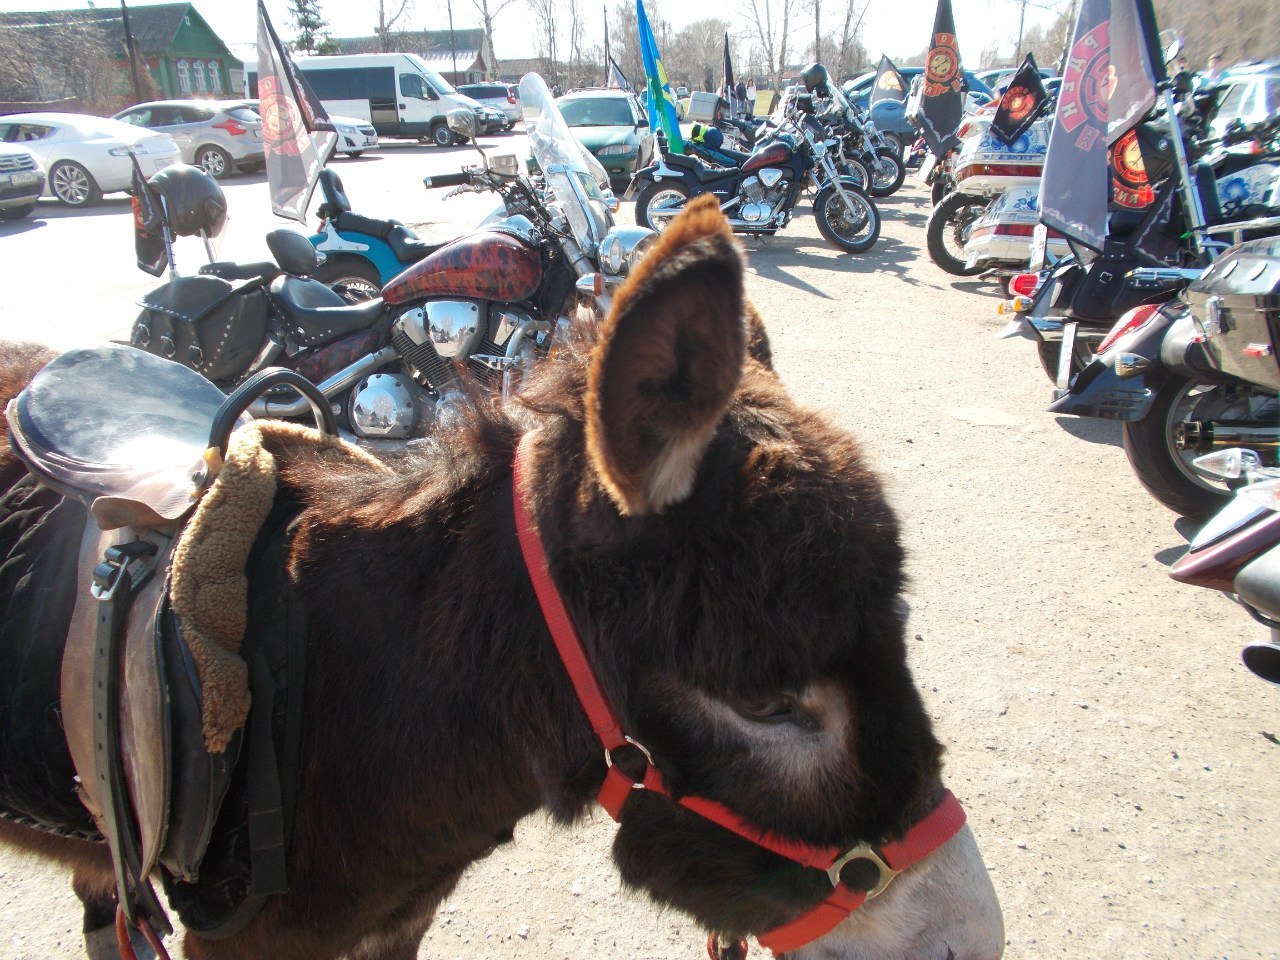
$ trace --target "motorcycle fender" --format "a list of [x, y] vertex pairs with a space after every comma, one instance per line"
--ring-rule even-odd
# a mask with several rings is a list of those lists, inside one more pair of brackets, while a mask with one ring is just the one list
[[1159, 358], [1165, 367], [1182, 375], [1209, 382], [1238, 382], [1237, 378], [1225, 374], [1215, 366], [1205, 349], [1202, 336], [1190, 311], [1185, 311], [1169, 328], [1161, 344]]
[[[1162, 310], [1148, 325], [1122, 338], [1103, 355], [1097, 356], [1076, 376], [1067, 392], [1054, 400], [1047, 409], [1053, 413], [1126, 421], [1142, 420], [1150, 411], [1160, 382], [1167, 376], [1165, 367], [1161, 362], [1161, 349], [1171, 322]], [[1139, 373], [1122, 378], [1116, 371], [1116, 362], [1121, 358], [1137, 357], [1148, 362], [1149, 366]]]

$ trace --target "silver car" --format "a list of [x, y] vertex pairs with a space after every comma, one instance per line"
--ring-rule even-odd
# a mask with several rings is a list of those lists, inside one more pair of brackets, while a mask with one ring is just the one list
[[215, 178], [223, 179], [235, 168], [247, 173], [261, 170], [265, 161], [260, 118], [251, 101], [239, 100], [216, 101], [168, 100], [140, 104], [117, 113], [113, 119], [169, 134], [178, 143], [184, 162], [202, 167]]
[[522, 119], [522, 114], [519, 101], [518, 88], [506, 83], [477, 83], [457, 87], [458, 92], [475, 100], [487, 107], [495, 109], [503, 115], [503, 128], [509, 131], [514, 124]]

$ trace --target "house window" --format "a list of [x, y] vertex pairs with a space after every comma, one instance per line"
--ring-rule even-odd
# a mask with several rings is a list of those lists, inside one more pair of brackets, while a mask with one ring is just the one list
[[193, 62], [193, 68], [196, 92], [201, 93], [206, 93], [206, 80], [205, 76], [204, 63], [198, 59]]
[[176, 68], [179, 91], [186, 94], [191, 93], [191, 83], [189, 71], [189, 62], [184, 59], [180, 59], [175, 64]]
[[213, 93], [221, 93], [223, 89], [221, 76], [220, 63], [216, 61], [209, 61], [207, 65], [209, 74], [209, 90]]

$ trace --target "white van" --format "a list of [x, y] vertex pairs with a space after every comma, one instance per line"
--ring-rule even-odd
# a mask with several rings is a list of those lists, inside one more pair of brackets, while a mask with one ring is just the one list
[[[414, 54], [388, 53], [295, 58], [295, 62], [328, 113], [369, 120], [380, 137], [429, 140], [441, 146], [454, 146], [459, 140], [446, 124], [446, 111], [459, 108], [471, 109], [475, 115], [477, 132], [487, 133], [487, 112], [477, 101], [457, 93], [453, 86]], [[251, 97], [257, 97], [257, 74], [251, 70], [247, 77]]]

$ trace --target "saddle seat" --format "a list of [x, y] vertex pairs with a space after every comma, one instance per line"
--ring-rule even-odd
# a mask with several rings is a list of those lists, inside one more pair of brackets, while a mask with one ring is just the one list
[[395, 220], [375, 220], [345, 210], [333, 217], [333, 225], [340, 231], [349, 231], [377, 237], [386, 242], [400, 263], [406, 265], [415, 263], [444, 246], [444, 243], [432, 243], [420, 239], [412, 230]]
[[204, 457], [209, 443], [210, 427], [227, 398], [216, 386], [188, 367], [130, 346], [116, 344], [65, 352], [46, 365], [6, 410], [12, 445], [31, 471], [50, 487], [89, 506], [101, 530], [129, 526], [163, 526], [178, 520], [194, 506], [206, 472]]
[[269, 294], [274, 304], [286, 321], [289, 337], [306, 347], [317, 346], [369, 328], [375, 325], [385, 312], [383, 301], [378, 298], [350, 305], [338, 294], [320, 281], [292, 276], [281, 276], [271, 283]]
[[705, 184], [711, 184], [723, 180], [735, 180], [741, 177], [741, 170], [736, 168], [727, 168], [712, 167], [697, 157], [690, 155], [669, 153], [663, 158], [669, 166], [687, 170], [693, 173], [698, 180]]

